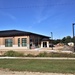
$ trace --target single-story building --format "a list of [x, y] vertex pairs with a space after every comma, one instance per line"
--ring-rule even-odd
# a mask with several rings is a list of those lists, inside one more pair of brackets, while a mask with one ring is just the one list
[[40, 48], [47, 47], [48, 48], [49, 47], [49, 43], [50, 39], [49, 40], [50, 37], [38, 34], [30, 32], [23, 31], [17, 30], [3, 30], [5, 31], [0, 31], [0, 50], [16, 50], [21, 49], [19, 50], [23, 49], [27, 49], [38, 48], [39, 47]]

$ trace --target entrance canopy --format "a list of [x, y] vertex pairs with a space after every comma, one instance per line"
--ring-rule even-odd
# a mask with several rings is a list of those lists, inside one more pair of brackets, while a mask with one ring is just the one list
[[50, 39], [48, 38], [43, 38], [41, 42], [41, 48], [45, 47], [48, 48], [49, 48], [49, 43]]

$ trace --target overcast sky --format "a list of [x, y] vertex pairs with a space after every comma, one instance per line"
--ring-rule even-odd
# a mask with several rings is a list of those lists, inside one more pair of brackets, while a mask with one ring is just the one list
[[50, 36], [51, 36], [51, 32], [53, 32], [53, 35], [54, 39], [59, 39], [69, 35], [72, 36], [72, 23], [74, 23], [75, 21], [75, 0], [0, 0], [0, 30], [7, 30], [14, 29], [27, 31], [36, 33], [45, 35]]

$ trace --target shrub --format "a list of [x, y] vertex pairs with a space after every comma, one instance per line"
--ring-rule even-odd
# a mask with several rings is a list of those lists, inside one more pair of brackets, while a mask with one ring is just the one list
[[75, 57], [75, 54], [69, 53], [71, 54], [65, 53], [57, 53], [51, 52], [53, 53], [49, 53], [43, 52], [45, 53], [41, 53], [36, 56], [37, 57]]
[[49, 53], [48, 56], [53, 57], [75, 57], [75, 54], [69, 53], [71, 54], [65, 53]]
[[35, 57], [35, 55], [31, 54], [27, 54], [26, 57]]
[[69, 53], [71, 54], [65, 53], [53, 53], [55, 52], [49, 53], [45, 52], [37, 54], [39, 55], [29, 54], [25, 55], [22, 53], [21, 53], [14, 51], [10, 50], [12, 51], [8, 51], [4, 53], [5, 54], [1, 56], [5, 56], [16, 57], [25, 57], [23, 56], [30, 57], [75, 57], [75, 54]]
[[40, 53], [36, 56], [39, 57], [47, 57], [48, 55], [47, 54], [49, 53], [44, 52], [42, 53]]
[[16, 57], [25, 56], [23, 55], [25, 54], [14, 51], [10, 50], [12, 51], [8, 51], [4, 53], [4, 56]]

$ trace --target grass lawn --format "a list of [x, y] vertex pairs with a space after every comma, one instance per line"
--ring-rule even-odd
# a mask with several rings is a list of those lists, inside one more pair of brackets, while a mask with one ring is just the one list
[[31, 60], [33, 59], [30, 60], [26, 59], [28, 60], [24, 59], [26, 60], [22, 59], [0, 59], [0, 68], [4, 68], [2, 69], [8, 68], [9, 70], [20, 71], [27, 71], [40, 72], [47, 72], [60, 73], [75, 73], [75, 60]]

